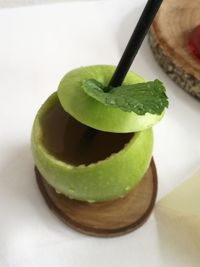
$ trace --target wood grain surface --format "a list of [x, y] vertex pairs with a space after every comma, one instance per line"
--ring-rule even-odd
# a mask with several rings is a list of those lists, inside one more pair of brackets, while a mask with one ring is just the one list
[[161, 66], [172, 79], [181, 87], [196, 97], [200, 99], [200, 65], [188, 51], [187, 48], [186, 49], [189, 36], [193, 29], [200, 24], [200, 0], [181, 0], [177, 1], [171, 0], [165, 0], [151, 27], [149, 41], [156, 59]]
[[150, 215], [155, 203], [157, 192], [157, 176], [156, 169], [153, 159], [150, 166], [150, 167], [139, 184], [123, 198], [112, 201], [95, 203], [89, 203], [70, 199], [61, 194], [58, 194], [51, 186], [47, 184], [46, 180], [42, 177], [37, 169], [35, 169], [37, 181], [41, 192], [47, 203], [50, 209], [54, 211], [63, 221], [65, 223], [76, 230], [89, 235], [109, 237], [114, 236], [118, 236], [134, 230], [144, 223]]

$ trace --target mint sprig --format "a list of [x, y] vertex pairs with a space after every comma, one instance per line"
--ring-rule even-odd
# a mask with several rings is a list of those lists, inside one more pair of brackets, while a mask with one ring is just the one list
[[168, 107], [168, 98], [165, 92], [166, 92], [165, 88], [162, 82], [158, 80], [143, 83], [139, 83], [130, 85], [124, 85], [114, 88], [105, 86], [101, 83], [94, 79], [88, 79], [82, 81], [82, 88], [86, 94], [103, 104], [115, 108], [119, 108], [124, 111], [129, 112], [133, 112], [139, 115], [144, 115], [148, 113], [160, 115], [164, 110], [164, 109]]

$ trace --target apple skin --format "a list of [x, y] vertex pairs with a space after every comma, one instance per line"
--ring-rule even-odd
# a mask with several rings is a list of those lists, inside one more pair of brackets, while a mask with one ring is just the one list
[[122, 150], [99, 162], [88, 165], [73, 166], [57, 159], [45, 148], [43, 142], [42, 119], [48, 112], [58, 101], [57, 93], [53, 93], [42, 106], [37, 114], [33, 125], [31, 142], [32, 146], [32, 151], [35, 163], [40, 172], [49, 184], [54, 187], [57, 192], [61, 193], [70, 198], [83, 201], [94, 202], [113, 200], [125, 195], [141, 180], [149, 165], [152, 156], [153, 140], [152, 128], [135, 133], [130, 141]]
[[[88, 126], [102, 131], [122, 133], [135, 132], [141, 131], [151, 127], [162, 119], [164, 112], [160, 115], [158, 115], [147, 113], [143, 116], [139, 115], [133, 112], [125, 112], [120, 109], [107, 106], [99, 102], [86, 94], [81, 87], [81, 81], [84, 79], [95, 79], [104, 84], [104, 85], [108, 85], [109, 82], [115, 69], [115, 66], [105, 65], [98, 65], [94, 66], [82, 67], [71, 71], [65, 75], [63, 79], [62, 79], [58, 88], [58, 96], [61, 104], [64, 110], [77, 120], [84, 124]], [[144, 82], [142, 78], [135, 74], [129, 71], [123, 83], [125, 85]]]

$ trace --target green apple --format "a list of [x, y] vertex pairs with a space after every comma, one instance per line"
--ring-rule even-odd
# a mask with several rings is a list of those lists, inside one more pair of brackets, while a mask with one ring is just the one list
[[[152, 156], [153, 136], [151, 128], [135, 133], [128, 143], [118, 152], [111, 155], [103, 160], [87, 165], [74, 166], [64, 162], [55, 157], [44, 145], [43, 124], [43, 120], [52, 108], [59, 103], [57, 93], [53, 93], [41, 107], [35, 119], [32, 131], [32, 150], [36, 166], [49, 184], [54, 187], [56, 191], [61, 193], [70, 198], [83, 201], [94, 202], [113, 200], [124, 196], [129, 191], [141, 180], [149, 165]], [[90, 77], [85, 68], [71, 73], [67, 79], [69, 83], [69, 87], [76, 91], [77, 89], [77, 98], [82, 95], [81, 89], [77, 88], [77, 84], [75, 80], [80, 82], [79, 72], [82, 74], [81, 78]], [[94, 122], [98, 126], [97, 110], [95, 107], [96, 102], [93, 103], [87, 100], [88, 96], [84, 96], [88, 103], [89, 107], [87, 108], [84, 97], [82, 99], [84, 103], [81, 108], [76, 110], [76, 116], [80, 112], [86, 112], [86, 114], [95, 113], [94, 118], [90, 115], [90, 120]], [[96, 67], [97, 71], [97, 78], [107, 82], [108, 76], [107, 70], [113, 71], [113, 67]], [[99, 112], [103, 112], [104, 116], [110, 110], [112, 116], [116, 123], [119, 114], [118, 110], [104, 109], [100, 107]], [[125, 127], [120, 120], [118, 130], [124, 131], [132, 128], [132, 119], [125, 122]], [[141, 79], [136, 76], [129, 74], [126, 81], [133, 80], [138, 83]], [[74, 105], [81, 105], [81, 98], [76, 103], [74, 98]], [[107, 129], [111, 121], [107, 120], [105, 124]], [[100, 119], [100, 125], [103, 125], [103, 120]], [[92, 73], [94, 76], [95, 66]], [[92, 105], [93, 109], [88, 112]], [[99, 71], [101, 68], [101, 76]], [[116, 124], [115, 130], [118, 128]], [[115, 116], [114, 111], [117, 111]], [[72, 80], [70, 83], [70, 76]], [[69, 99], [71, 99], [69, 93]], [[71, 104], [71, 110], [73, 105]], [[130, 122], [130, 128], [128, 126]]]
[[[105, 85], [108, 85], [109, 82], [115, 69], [115, 66], [102, 65], [93, 66], [83, 67], [73, 70], [65, 75], [60, 84], [58, 90], [58, 96], [62, 106], [63, 106], [64, 110], [77, 120], [86, 125], [99, 130], [109, 132], [125, 133], [141, 131], [151, 127], [159, 121], [160, 121], [164, 113], [158, 115], [147, 113], [145, 115], [141, 116], [133, 112], [126, 112], [119, 109], [107, 106], [99, 102], [93, 98], [84, 93], [83, 89], [81, 87], [81, 81], [84, 79], [95, 79]], [[144, 82], [142, 78], [132, 72], [128, 72], [123, 84], [125, 85]]]
[[[113, 200], [125, 195], [141, 180], [149, 165], [152, 155], [153, 139], [152, 126], [162, 118], [163, 114], [159, 115], [146, 114], [142, 117], [132, 112], [125, 112], [119, 109], [106, 106], [100, 103], [86, 94], [81, 87], [81, 83], [83, 79], [95, 79], [104, 84], [107, 85], [114, 71], [114, 66], [90, 66], [77, 69], [70, 72], [64, 77], [59, 86], [58, 91], [52, 94], [46, 101], [39, 110], [35, 119], [32, 131], [32, 150], [36, 166], [40, 172], [49, 184], [54, 187], [56, 191], [61, 193], [70, 198], [83, 201], [94, 202]], [[117, 132], [122, 133], [135, 132], [126, 145], [118, 152], [114, 153], [102, 160], [88, 165], [83, 165], [75, 166], [59, 159], [45, 146], [44, 137], [44, 120], [55, 106], [61, 104], [63, 109], [78, 121], [93, 128], [108, 132]], [[143, 82], [143, 79], [135, 74], [129, 72], [126, 77], [124, 84], [130, 84]]]

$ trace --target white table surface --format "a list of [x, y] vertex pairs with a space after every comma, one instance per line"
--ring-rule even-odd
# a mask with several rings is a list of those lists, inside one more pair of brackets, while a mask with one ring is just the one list
[[[55, 3], [62, 2], [67, 2], [72, 0], [0, 0], [0, 8], [6, 8], [22, 6], [34, 5], [43, 4]], [[84, 0], [78, 0], [81, 1], [86, 1]], [[71, 1], [75, 1], [77, 0], [73, 0]]]
[[[83, 65], [100, 64], [117, 64], [124, 47], [146, 1], [136, 0], [125, 1], [102, 1], [76, 2], [0, 10], [0, 125], [0, 266], [7, 267], [47, 267], [51, 266], [66, 267], [159, 267], [190, 267], [197, 266], [191, 261], [186, 261], [184, 255], [174, 253], [176, 242], [171, 242], [171, 246], [165, 246], [166, 241], [158, 230], [156, 220], [153, 214], [146, 224], [138, 230], [125, 236], [109, 239], [89, 237], [78, 233], [70, 229], [57, 219], [47, 207], [37, 188], [33, 170], [33, 161], [30, 149], [30, 136], [33, 119], [39, 107], [48, 96], [57, 89], [58, 84], [63, 75], [69, 70]], [[145, 41], [131, 69], [150, 80], [157, 78], [161, 79], [167, 87], [170, 100], [170, 107], [161, 123], [154, 128], [155, 138], [154, 155], [157, 165], [159, 180], [159, 199], [192, 174], [200, 165], [200, 103], [179, 88], [167, 77], [154, 60], [146, 40]]]

